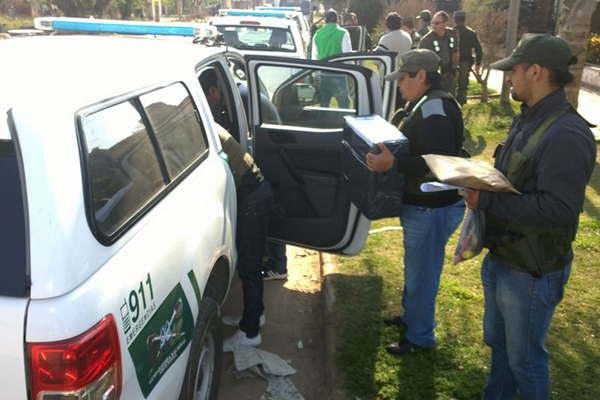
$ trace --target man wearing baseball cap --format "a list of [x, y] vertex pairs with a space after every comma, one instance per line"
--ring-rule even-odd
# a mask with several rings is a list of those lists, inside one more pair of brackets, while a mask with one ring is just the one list
[[420, 27], [418, 31], [418, 35], [419, 34], [421, 38], [428, 34], [431, 30], [431, 26], [432, 14], [430, 10], [424, 9], [418, 14], [416, 18], [420, 23]]
[[444, 258], [444, 250], [449, 238], [461, 222], [464, 211], [464, 202], [455, 190], [435, 193], [423, 193], [420, 189], [420, 184], [433, 179], [422, 155], [427, 154], [459, 155], [464, 141], [462, 116], [460, 107], [451, 95], [441, 87], [439, 70], [440, 59], [433, 51], [426, 49], [415, 49], [400, 55], [399, 69], [386, 76], [386, 80], [396, 81], [403, 97], [408, 103], [406, 107], [395, 114], [393, 121], [410, 141], [410, 155], [396, 158], [384, 144], [379, 144], [380, 154], [367, 154], [367, 165], [374, 172], [386, 172], [393, 168], [405, 176], [404, 203], [400, 211], [400, 220], [404, 234], [404, 263], [403, 314], [384, 320], [386, 324], [404, 327], [405, 331], [403, 339], [388, 346], [386, 351], [395, 355], [401, 355], [416, 350], [435, 347], [435, 305]]
[[555, 308], [561, 300], [570, 274], [573, 257], [572, 247], [585, 197], [585, 188], [591, 176], [596, 158], [596, 145], [588, 124], [567, 101], [564, 88], [573, 78], [568, 67], [577, 62], [566, 41], [549, 34], [528, 34], [523, 37], [511, 55], [492, 64], [493, 68], [507, 71], [513, 99], [522, 103], [520, 115], [516, 116], [504, 146], [495, 152], [495, 167], [504, 173], [521, 195], [473, 191], [465, 195], [469, 208], [483, 210], [486, 219], [485, 246], [490, 250], [483, 262], [481, 274], [484, 288], [484, 341], [492, 350], [491, 366], [483, 399], [512, 399], [518, 395], [523, 399], [548, 399], [550, 395], [547, 351], [544, 343]]

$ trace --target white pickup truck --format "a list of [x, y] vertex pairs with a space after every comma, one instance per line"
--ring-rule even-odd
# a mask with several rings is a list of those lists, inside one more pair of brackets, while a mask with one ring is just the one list
[[[236, 195], [231, 174], [216, 134], [214, 118], [197, 78], [208, 69], [216, 70], [232, 133], [253, 153], [282, 208], [272, 223], [270, 236], [285, 242], [330, 252], [356, 254], [364, 245], [370, 223], [351, 204], [342, 187], [340, 162], [343, 115], [384, 114], [380, 83], [371, 69], [345, 64], [251, 55], [243, 59], [221, 47], [211, 48], [169, 40], [78, 35], [11, 39], [0, 42], [3, 65], [0, 77], [0, 172], [2, 179], [0, 245], [3, 256], [3, 277], [0, 281], [0, 328], [2, 335], [0, 366], [0, 399], [216, 399], [222, 336], [217, 317], [235, 271], [235, 241]], [[318, 97], [323, 74], [345, 77], [348, 105], [320, 104]], [[245, 64], [249, 102], [248, 117], [230, 68], [234, 59]], [[259, 81], [281, 68], [295, 73], [266, 94]], [[369, 60], [382, 66], [380, 73], [390, 72], [390, 60], [383, 55], [364, 55], [362, 61], [353, 53], [346, 61], [351, 64]], [[278, 119], [264, 121], [262, 94], [276, 110]]]

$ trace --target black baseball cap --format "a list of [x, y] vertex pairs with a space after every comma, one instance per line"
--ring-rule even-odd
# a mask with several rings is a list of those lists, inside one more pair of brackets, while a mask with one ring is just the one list
[[566, 41], [560, 38], [550, 34], [524, 34], [510, 56], [495, 62], [491, 64], [491, 68], [506, 71], [510, 70], [517, 64], [524, 63], [537, 64], [544, 67], [561, 70], [567, 70], [570, 65], [576, 64], [577, 60]]

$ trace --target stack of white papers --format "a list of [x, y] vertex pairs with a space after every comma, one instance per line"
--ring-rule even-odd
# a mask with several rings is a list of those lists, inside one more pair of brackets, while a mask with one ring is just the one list
[[367, 116], [359, 116], [361, 117], [347, 116], [344, 117], [346, 122], [363, 141], [369, 146], [379, 143], [402, 141], [407, 139], [401, 131], [380, 116], [378, 115], [371, 115]]

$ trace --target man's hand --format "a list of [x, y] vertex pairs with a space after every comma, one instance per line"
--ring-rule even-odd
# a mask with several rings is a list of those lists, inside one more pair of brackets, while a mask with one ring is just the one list
[[380, 173], [389, 171], [392, 167], [394, 163], [394, 156], [384, 143], [379, 143], [378, 146], [381, 151], [379, 154], [376, 154], [369, 152], [366, 157], [367, 163], [369, 170]]
[[465, 199], [468, 208], [471, 209], [476, 209], [478, 206], [480, 195], [480, 191], [472, 190], [474, 191], [463, 191], [461, 194]]
[[477, 75], [481, 75], [481, 64], [476, 64], [475, 67], [475, 72]]

